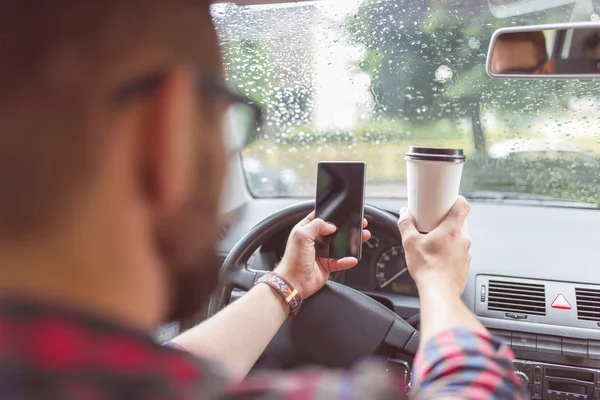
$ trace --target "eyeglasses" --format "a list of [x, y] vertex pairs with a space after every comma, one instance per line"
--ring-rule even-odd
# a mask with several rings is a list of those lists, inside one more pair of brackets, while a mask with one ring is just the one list
[[509, 74], [513, 75], [517, 74], [526, 75], [532, 74], [541, 68], [546, 64], [548, 60], [546, 59], [533, 67], [527, 68], [519, 68], [507, 69], [502, 71], [501, 74]]
[[227, 134], [230, 150], [241, 150], [255, 140], [258, 132], [263, 122], [263, 112], [261, 106], [248, 97], [234, 91], [219, 79], [208, 73], [201, 72], [198, 77], [198, 88], [205, 93], [222, 99], [230, 104], [226, 113], [226, 122], [229, 124]]
[[[196, 78], [197, 88], [204, 94], [219, 98], [229, 104], [226, 113], [226, 121], [229, 126], [227, 139], [230, 149], [241, 150], [256, 139], [259, 129], [263, 122], [263, 112], [261, 106], [248, 97], [234, 91], [224, 82], [212, 74], [204, 71], [199, 71]], [[165, 77], [165, 72], [159, 72], [139, 79], [121, 87], [115, 94], [115, 103], [119, 104], [130, 100], [135, 97], [148, 94], [159, 87]]]

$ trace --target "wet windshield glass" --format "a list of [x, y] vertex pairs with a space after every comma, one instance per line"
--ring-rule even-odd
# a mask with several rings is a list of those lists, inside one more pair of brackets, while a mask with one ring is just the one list
[[266, 112], [266, 121], [257, 138], [243, 153], [243, 163], [250, 190], [256, 197], [313, 197], [315, 192], [316, 162], [323, 160], [362, 160], [368, 163], [367, 197], [402, 197], [406, 195], [404, 153], [409, 145], [464, 148], [467, 155], [462, 190], [475, 193], [508, 193], [600, 204], [600, 93], [598, 84], [569, 81], [539, 81], [493, 80], [484, 71], [490, 36], [498, 27], [570, 21], [572, 6], [566, 6], [513, 18], [494, 18], [486, 0], [415, 1], [411, 0], [325, 0], [314, 3], [243, 7], [227, 4], [214, 5], [213, 14], [222, 41], [228, 78], [231, 84], [263, 106]]

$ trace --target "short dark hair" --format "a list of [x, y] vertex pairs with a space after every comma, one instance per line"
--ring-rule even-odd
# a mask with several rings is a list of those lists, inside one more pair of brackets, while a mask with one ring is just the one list
[[93, 179], [98, 153], [106, 141], [107, 123], [103, 127], [102, 115], [107, 111], [109, 95], [127, 80], [155, 68], [166, 68], [176, 65], [205, 63], [208, 68], [221, 68], [219, 59], [205, 59], [201, 44], [207, 40], [206, 32], [214, 32], [207, 0], [8, 0], [3, 2], [0, 14], [0, 240], [36, 235], [57, 220], [76, 198], [72, 191], [82, 189]]
[[499, 36], [497, 40], [510, 43], [523, 42], [529, 42], [533, 44], [536, 52], [536, 58], [540, 63], [548, 59], [548, 55], [546, 45], [546, 40], [543, 32], [539, 31], [527, 31], [525, 32], [513, 32], [505, 33]]

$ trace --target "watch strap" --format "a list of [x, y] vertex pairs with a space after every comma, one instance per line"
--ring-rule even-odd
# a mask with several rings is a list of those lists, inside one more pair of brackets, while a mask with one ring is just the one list
[[264, 283], [269, 285], [278, 293], [279, 293], [290, 308], [290, 315], [294, 316], [298, 314], [302, 303], [302, 299], [297, 290], [284, 278], [278, 274], [273, 272], [268, 272], [259, 278], [256, 284]]

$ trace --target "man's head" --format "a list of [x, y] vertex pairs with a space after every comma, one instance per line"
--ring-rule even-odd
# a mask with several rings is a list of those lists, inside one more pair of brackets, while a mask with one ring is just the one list
[[[219, 47], [206, 0], [57, 0], [50, 2], [31, 0], [11, 0], [0, 14], [0, 205], [0, 258], [3, 274], [1, 291], [38, 294], [91, 306], [141, 327], [150, 328], [169, 315], [178, 318], [186, 305], [194, 310], [216, 281], [217, 268], [213, 260], [219, 198], [224, 175], [225, 157], [222, 135], [222, 119], [228, 102], [211, 94], [198, 84], [198, 71], [219, 83], [223, 78]], [[127, 308], [126, 301], [141, 306], [137, 315]]]
[[491, 68], [492, 72], [500, 74], [508, 73], [511, 74], [550, 74], [554, 72], [554, 61], [548, 59], [545, 36], [542, 31], [525, 32], [505, 33], [498, 37], [494, 47]]
[[583, 49], [584, 57], [592, 59], [600, 59], [600, 33], [598, 30], [594, 30], [584, 39], [583, 44]]

